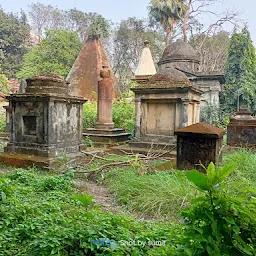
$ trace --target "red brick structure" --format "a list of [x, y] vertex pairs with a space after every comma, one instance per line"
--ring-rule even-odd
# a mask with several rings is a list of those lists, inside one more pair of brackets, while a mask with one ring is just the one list
[[114, 128], [114, 124], [112, 118], [112, 106], [113, 90], [111, 80], [111, 75], [108, 66], [104, 65], [103, 64], [103, 68], [100, 73], [100, 76], [102, 80], [98, 82], [98, 97], [97, 106], [98, 110], [97, 113], [97, 117], [96, 128], [99, 129], [112, 129]]
[[[82, 97], [90, 101], [94, 101], [97, 100], [98, 90], [98, 81], [100, 81], [100, 72], [102, 69], [102, 65], [104, 64], [110, 67], [108, 60], [103, 47], [99, 39], [88, 39], [84, 44], [76, 60], [67, 77], [67, 80], [70, 84], [69, 90], [70, 95]], [[118, 93], [116, 81], [114, 74], [110, 68], [110, 79], [114, 89], [113, 93], [113, 97], [116, 98], [118, 97]]]

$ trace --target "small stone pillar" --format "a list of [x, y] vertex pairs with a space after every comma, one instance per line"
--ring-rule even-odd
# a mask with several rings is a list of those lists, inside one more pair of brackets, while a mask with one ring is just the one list
[[2, 107], [5, 109], [6, 113], [6, 125], [4, 129], [4, 132], [8, 133], [10, 130], [10, 119], [11, 109], [9, 105], [5, 106]]
[[221, 161], [221, 150], [223, 143], [223, 138], [225, 131], [216, 127], [206, 123], [200, 122], [180, 129], [175, 132], [175, 135], [177, 135], [177, 169], [186, 170], [191, 169], [195, 169], [202, 170], [198, 164], [202, 164], [207, 167], [210, 162], [217, 163], [215, 162]]
[[244, 147], [256, 147], [256, 118], [252, 116], [252, 114], [248, 111], [247, 106], [243, 105], [242, 105], [239, 110], [234, 117], [230, 118], [230, 122], [227, 128], [227, 143], [229, 146]]
[[102, 65], [103, 68], [100, 73], [101, 81], [98, 82], [98, 97], [97, 108], [98, 106], [97, 113], [97, 120], [95, 128], [98, 129], [112, 129], [114, 128], [114, 124], [112, 118], [112, 108], [113, 92], [112, 83], [110, 79], [110, 71], [107, 65]]

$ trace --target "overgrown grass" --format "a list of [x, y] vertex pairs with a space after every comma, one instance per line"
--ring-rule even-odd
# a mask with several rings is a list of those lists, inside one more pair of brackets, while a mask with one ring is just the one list
[[255, 170], [256, 160], [256, 152], [251, 150], [240, 149], [242, 150], [233, 151], [225, 155], [223, 160], [223, 164], [229, 163], [233, 162], [236, 166], [235, 170], [232, 174], [228, 179], [225, 185], [228, 193], [232, 193], [237, 196], [241, 196], [245, 194], [256, 197], [256, 174]]
[[148, 215], [160, 218], [167, 218], [173, 221], [179, 220], [181, 211], [189, 205], [190, 200], [196, 196], [197, 191], [193, 189], [190, 182], [186, 178], [183, 172], [158, 172], [154, 174], [146, 174], [138, 177], [137, 170], [132, 170], [130, 168], [117, 173], [108, 181], [110, 188], [110, 190], [114, 195], [118, 203], [125, 206], [125, 208], [132, 212], [138, 212], [144, 215]]
[[[48, 255], [163, 255], [174, 255], [176, 250], [175, 245], [179, 244], [181, 231], [181, 227], [167, 223], [138, 221], [130, 217], [101, 211], [96, 205], [86, 209], [80, 202], [73, 199], [73, 195], [79, 193], [72, 188], [74, 183], [72, 178], [66, 175], [58, 175], [41, 172], [35, 169], [25, 170], [19, 169], [15, 169], [9, 173], [2, 173], [0, 176], [0, 255], [29, 255], [33, 256]], [[166, 246], [159, 247], [155, 246], [150, 246], [149, 241], [165, 241]], [[142, 241], [146, 243], [144, 246], [133, 244]]]
[[[115, 171], [106, 178], [111, 191], [115, 197], [117, 202], [128, 211], [138, 213], [144, 216], [150, 215], [152, 217], [167, 218], [173, 221], [179, 221], [181, 211], [188, 206], [191, 199], [196, 197], [196, 191], [187, 180], [184, 172], [172, 170], [167, 172], [163, 171], [152, 174], [138, 175], [138, 168], [130, 167], [126, 167], [121, 170]], [[226, 153], [223, 160], [223, 165], [232, 162], [236, 164], [236, 169], [230, 176], [224, 186], [227, 192], [236, 196], [240, 196], [243, 194], [246, 196], [252, 196], [256, 197], [256, 174], [255, 169], [256, 159], [256, 155], [253, 151], [243, 150]]]

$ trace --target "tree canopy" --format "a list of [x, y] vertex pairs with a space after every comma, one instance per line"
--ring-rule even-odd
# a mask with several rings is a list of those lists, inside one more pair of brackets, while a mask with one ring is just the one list
[[17, 72], [21, 66], [23, 55], [27, 52], [28, 48], [29, 40], [30, 30], [29, 26], [27, 22], [26, 15], [22, 12], [20, 17], [12, 13], [6, 13], [0, 8], [0, 62], [3, 73], [9, 78], [15, 77]]
[[226, 84], [221, 96], [221, 101], [222, 105], [226, 112], [233, 112], [237, 109], [238, 105], [246, 104], [251, 111], [255, 112], [256, 94], [256, 58], [255, 49], [251, 40], [250, 33], [245, 26], [240, 33], [236, 31], [232, 35], [229, 46], [228, 55], [225, 71]]
[[66, 77], [70, 70], [82, 46], [82, 43], [78, 36], [75, 32], [63, 30], [50, 30], [46, 32], [46, 37], [34, 48], [28, 53], [24, 56], [24, 60], [23, 65], [21, 71], [16, 75], [20, 79], [25, 79], [37, 75], [41, 73], [53, 73], [61, 76]]
[[178, 21], [182, 19], [182, 18], [185, 14], [187, 7], [184, 2], [184, 0], [151, 0], [149, 7], [149, 16], [156, 21], [161, 23], [166, 33], [165, 42], [168, 46], [170, 34], [172, 33], [174, 26], [177, 22]]

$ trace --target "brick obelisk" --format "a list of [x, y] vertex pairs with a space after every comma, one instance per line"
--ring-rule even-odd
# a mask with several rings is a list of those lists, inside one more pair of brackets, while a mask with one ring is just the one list
[[113, 129], [114, 125], [112, 117], [112, 111], [113, 91], [113, 86], [112, 81], [110, 78], [110, 70], [108, 66], [103, 64], [101, 72], [100, 70], [100, 76], [101, 80], [98, 83], [98, 91], [97, 112], [97, 120], [95, 128], [98, 129]]

